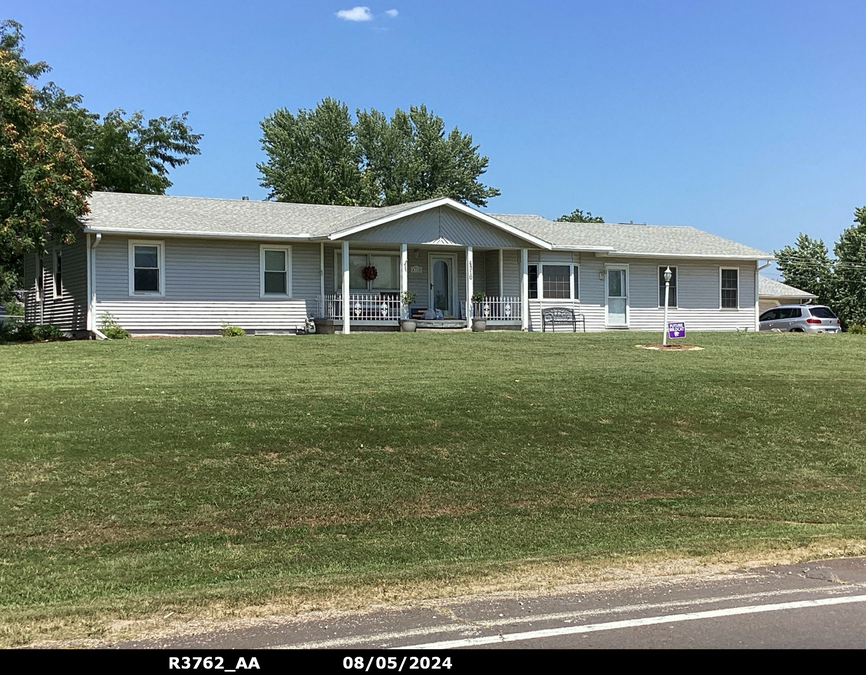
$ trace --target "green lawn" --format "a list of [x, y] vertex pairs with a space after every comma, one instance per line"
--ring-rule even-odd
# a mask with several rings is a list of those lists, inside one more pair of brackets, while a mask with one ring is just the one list
[[533, 334], [487, 333], [164, 339], [0, 345], [0, 645], [68, 635], [99, 634], [110, 620], [285, 602], [351, 592], [359, 587], [421, 584], [436, 579], [501, 573], [531, 559], [540, 564], [664, 555], [704, 556], [721, 552], [779, 550], [824, 541], [866, 541], [866, 337], [853, 335], [691, 334], [704, 351], [662, 353], [634, 348], [659, 336], [644, 334]]

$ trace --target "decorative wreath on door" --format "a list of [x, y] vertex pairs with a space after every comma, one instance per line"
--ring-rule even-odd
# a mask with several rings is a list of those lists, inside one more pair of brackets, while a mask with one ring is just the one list
[[372, 281], [376, 279], [378, 275], [377, 267], [371, 265], [363, 268], [362, 273], [363, 279], [366, 281]]

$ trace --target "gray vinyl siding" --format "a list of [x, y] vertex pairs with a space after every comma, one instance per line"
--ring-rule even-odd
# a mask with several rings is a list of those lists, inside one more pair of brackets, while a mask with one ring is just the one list
[[[659, 305], [658, 267], [670, 265], [677, 268], [677, 308], [669, 308], [668, 321], [685, 321], [687, 331], [731, 331], [744, 328], [757, 329], [755, 311], [755, 263], [728, 263], [722, 260], [716, 261], [617, 258], [575, 254], [575, 263], [579, 263], [580, 301], [547, 300], [530, 300], [530, 330], [541, 330], [541, 307], [552, 306], [573, 306], [586, 316], [586, 330], [606, 330], [605, 281], [598, 276], [605, 271], [605, 265], [628, 265], [628, 328], [634, 330], [662, 331], [664, 320], [664, 308]], [[720, 309], [720, 271], [721, 267], [739, 269], [738, 309]], [[552, 258], [564, 262], [561, 254], [542, 252], [530, 256], [530, 263], [550, 262]]]
[[485, 265], [485, 285], [478, 287], [485, 292], [487, 296], [497, 296], [500, 294], [499, 283], [499, 250], [492, 250], [483, 254]]
[[503, 253], [503, 290], [502, 295], [507, 296], [520, 296], [522, 276], [520, 258], [522, 252], [514, 250], [505, 250]]
[[[106, 236], [94, 251], [96, 260], [96, 322], [106, 312], [111, 313], [125, 329], [139, 333], [218, 332], [223, 322], [236, 325], [253, 332], [294, 331], [303, 328], [306, 317], [314, 312], [319, 288], [318, 261], [320, 248], [315, 244], [291, 244], [291, 298], [261, 298], [260, 242], [169, 238], [134, 238]], [[131, 296], [129, 292], [129, 240], [147, 242], [162, 242], [164, 249], [165, 284], [164, 296]], [[268, 245], [283, 247], [284, 243], [267, 242]]]
[[[44, 298], [40, 301], [37, 290], [37, 276], [40, 256], [34, 253], [25, 255], [25, 323], [53, 325], [66, 332], [74, 334], [83, 333], [87, 328], [87, 291], [86, 236], [78, 231], [74, 243], [67, 245], [56, 243], [49, 243], [43, 256], [44, 264], [43, 284]], [[62, 291], [59, 297], [54, 294], [54, 263], [55, 255], [59, 250], [61, 254], [61, 283]]]
[[417, 244], [430, 244], [438, 241], [442, 243], [451, 242], [457, 245], [491, 248], [520, 248], [526, 246], [524, 240], [448, 207], [440, 207], [425, 212], [408, 216], [394, 222], [386, 224], [346, 237], [353, 241]]

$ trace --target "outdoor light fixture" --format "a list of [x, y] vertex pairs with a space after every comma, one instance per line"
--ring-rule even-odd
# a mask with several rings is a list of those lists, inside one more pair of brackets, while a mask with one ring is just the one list
[[605, 277], [606, 272], [605, 270], [601, 270], [599, 273], [599, 279], [603, 281]]
[[668, 308], [669, 300], [670, 282], [672, 277], [672, 273], [668, 265], [663, 274], [665, 282], [665, 293], [664, 316], [663, 339], [663, 346], [667, 346], [668, 328]]

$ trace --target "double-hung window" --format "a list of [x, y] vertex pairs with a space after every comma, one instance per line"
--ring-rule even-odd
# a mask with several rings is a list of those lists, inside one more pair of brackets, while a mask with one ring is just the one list
[[283, 247], [261, 246], [261, 296], [282, 296], [286, 297], [291, 295], [291, 247]]
[[722, 309], [734, 309], [738, 308], [738, 285], [739, 269], [735, 268], [720, 268], [720, 305]]
[[[668, 299], [668, 307], [676, 308], [678, 306], [677, 301], [677, 267], [669, 267], [671, 274], [670, 285]], [[669, 266], [661, 266], [658, 268], [659, 290], [659, 307], [664, 307], [666, 286], [666, 282], [664, 276], [665, 271]]]
[[129, 295], [150, 295], [163, 296], [165, 292], [164, 246], [162, 242], [142, 241], [129, 241]]

